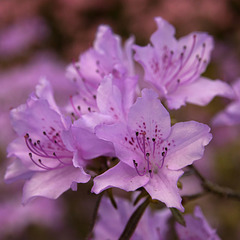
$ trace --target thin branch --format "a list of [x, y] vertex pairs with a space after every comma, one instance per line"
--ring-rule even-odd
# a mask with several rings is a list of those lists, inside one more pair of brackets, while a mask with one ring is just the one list
[[196, 167], [192, 165], [188, 167], [195, 171], [194, 172], [199, 179], [201, 180], [202, 184], [203, 187], [205, 191], [210, 192], [217, 195], [222, 197], [234, 199], [240, 201], [240, 193], [233, 190], [229, 188], [220, 186], [206, 179], [205, 178], [196, 168]]
[[207, 193], [208, 192], [202, 192], [200, 193], [199, 193], [191, 195], [186, 195], [182, 196], [182, 203], [183, 205], [190, 201], [192, 201], [201, 197], [205, 196]]

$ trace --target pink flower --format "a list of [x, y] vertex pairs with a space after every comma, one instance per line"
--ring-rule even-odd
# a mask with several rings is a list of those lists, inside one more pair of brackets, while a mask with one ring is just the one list
[[116, 154], [120, 161], [117, 165], [94, 179], [94, 185], [91, 191], [98, 193], [110, 187], [117, 187], [129, 191], [133, 191], [140, 187], [144, 187], [153, 199], [157, 199], [163, 202], [169, 207], [175, 207], [182, 210], [181, 199], [177, 186], [177, 182], [179, 178], [183, 173], [182, 168], [201, 158], [204, 151], [204, 146], [208, 144], [212, 137], [209, 127], [203, 124], [192, 121], [188, 122], [178, 123], [171, 127], [169, 114], [157, 98], [157, 94], [153, 90], [143, 89], [142, 95], [130, 109], [127, 122], [120, 122], [110, 125], [101, 125], [96, 128], [96, 133], [99, 138], [112, 142], [115, 148]]
[[134, 100], [137, 81], [137, 77], [134, 72], [134, 68], [132, 56], [132, 46], [134, 39], [130, 38], [126, 42], [123, 49], [121, 45], [121, 40], [119, 36], [113, 34], [111, 28], [102, 24], [98, 29], [95, 41], [93, 47], [88, 50], [79, 56], [79, 61], [70, 65], [67, 70], [67, 77], [73, 80], [76, 85], [77, 95], [72, 98], [70, 109], [73, 110], [74, 114], [78, 117], [90, 111], [98, 110], [96, 100], [97, 90], [104, 77], [110, 74], [112, 75], [113, 86], [114, 85], [118, 87], [123, 95], [123, 103], [126, 108], [130, 107]]
[[23, 191], [23, 203], [27, 203], [32, 198], [39, 196], [56, 199], [60, 195], [71, 187], [76, 190], [76, 183], [84, 183], [89, 181], [90, 175], [85, 173], [82, 166], [73, 166], [73, 158], [81, 156], [74, 156], [73, 152], [69, 150], [66, 146], [64, 138], [64, 132], [71, 126], [71, 121], [63, 116], [57, 106], [53, 97], [51, 86], [44, 78], [36, 88], [36, 93], [31, 95], [26, 104], [22, 105], [11, 111], [11, 118], [13, 127], [19, 137], [10, 144], [8, 148], [8, 157], [15, 157], [15, 161], [8, 167], [5, 177], [6, 182], [10, 182], [22, 178], [27, 179]]
[[19, 237], [19, 233], [23, 231], [28, 225], [34, 224], [40, 226], [45, 226], [53, 229], [59, 227], [63, 219], [63, 205], [59, 202], [54, 202], [47, 199], [38, 199], [37, 201], [33, 201], [26, 206], [19, 205], [19, 196], [11, 195], [11, 198], [4, 202], [1, 201], [0, 206], [0, 217], [1, 215], [0, 224], [0, 237], [5, 240], [7, 236], [13, 238], [14, 235], [15, 238]]
[[196, 32], [188, 35], [177, 40], [174, 38], [175, 31], [174, 27], [160, 17], [156, 17], [156, 21], [158, 28], [156, 32], [152, 34], [151, 39], [152, 44], [142, 47], [135, 45], [134, 48], [136, 52], [135, 59], [143, 66], [145, 73], [145, 80], [155, 87], [161, 97], [166, 99], [170, 109], [178, 109], [187, 102], [199, 105], [206, 105], [217, 95], [232, 98], [233, 94], [232, 89], [225, 83], [219, 80], [213, 81], [200, 76], [205, 70], [210, 59], [210, 54], [213, 47], [213, 42], [212, 37], [205, 33]]
[[[94, 228], [94, 240], [111, 239], [118, 239], [123, 231], [131, 215], [134, 211], [136, 209], [131, 202], [125, 199], [121, 198], [115, 198], [118, 208], [119, 209], [115, 209], [112, 205], [109, 199], [103, 197], [99, 210], [99, 217], [97, 222]], [[156, 240], [165, 240], [167, 233], [168, 229], [167, 222], [172, 213], [167, 209], [153, 212], [148, 208], [140, 220], [131, 240], [143, 240], [147, 239]]]
[[200, 208], [201, 207], [196, 207], [194, 211], [194, 216], [193, 216], [189, 214], [185, 215], [184, 218], [186, 222], [186, 227], [183, 226], [177, 223], [176, 224], [176, 231], [178, 236], [180, 240], [193, 240], [191, 239], [198, 240], [220, 240], [215, 230], [210, 227], [203, 214]]
[[[170, 223], [171, 213], [169, 209], [165, 209], [152, 211], [148, 207], [145, 211], [139, 222], [135, 231], [130, 240], [143, 240], [147, 239], [156, 240], [162, 240], [171, 239], [171, 233], [176, 235], [180, 240], [218, 240], [220, 239], [217, 234], [216, 231], [211, 228], [202, 213], [200, 207], [196, 207], [194, 212], [194, 216], [190, 214], [184, 215], [184, 217], [186, 224], [186, 228], [178, 223], [175, 224], [175, 228], [170, 228]], [[115, 209], [112, 205], [109, 199], [103, 197], [99, 210], [99, 217], [94, 229], [94, 240], [103, 239], [118, 239], [127, 223], [131, 215], [134, 211], [136, 209], [131, 202], [125, 199], [119, 198], [115, 198], [117, 205], [118, 209]], [[174, 231], [175, 229], [176, 233]]]
[[235, 93], [235, 97], [234, 101], [227, 106], [227, 108], [216, 115], [213, 120], [213, 124], [216, 126], [222, 126], [226, 125], [230, 126], [240, 124], [240, 79], [239, 79], [233, 84], [233, 88]]

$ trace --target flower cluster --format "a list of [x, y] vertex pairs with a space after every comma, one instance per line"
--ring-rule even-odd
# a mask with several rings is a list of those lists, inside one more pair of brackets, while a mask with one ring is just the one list
[[[171, 125], [171, 119], [168, 110], [178, 109], [187, 103], [196, 104], [202, 106], [208, 104], [216, 95], [232, 99], [236, 97], [232, 87], [220, 80], [211, 80], [201, 76], [205, 70], [209, 61], [213, 43], [212, 37], [205, 33], [198, 32], [192, 33], [178, 40], [174, 36], [175, 30], [167, 21], [156, 17], [157, 29], [152, 35], [149, 44], [144, 47], [136, 45], [133, 37], [128, 39], [123, 46], [120, 37], [114, 34], [110, 27], [102, 25], [98, 29], [95, 41], [92, 47], [79, 56], [79, 60], [71, 63], [67, 68], [66, 75], [75, 90], [63, 107], [59, 107], [54, 99], [51, 85], [46, 79], [42, 78], [36, 88], [35, 92], [30, 95], [26, 103], [12, 110], [10, 114], [12, 125], [18, 136], [8, 147], [8, 157], [13, 157], [13, 162], [9, 166], [5, 175], [5, 181], [10, 182], [19, 179], [26, 179], [23, 191], [23, 203], [40, 196], [55, 199], [70, 188], [77, 191], [77, 183], [87, 183], [92, 177], [93, 181], [92, 192], [96, 194], [110, 188], [119, 188], [128, 192], [143, 189], [154, 199], [163, 202], [168, 208], [175, 208], [184, 211], [178, 186], [178, 180], [183, 175], [185, 167], [202, 158], [205, 146], [209, 143], [212, 137], [210, 129], [207, 125], [194, 121], [181, 122]], [[136, 62], [141, 65], [144, 75], [135, 69]], [[176, 226], [178, 233], [182, 234], [183, 230]]]

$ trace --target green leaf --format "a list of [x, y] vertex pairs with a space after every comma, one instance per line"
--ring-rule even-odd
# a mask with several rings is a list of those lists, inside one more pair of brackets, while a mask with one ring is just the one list
[[184, 226], [185, 227], [186, 227], [186, 223], [184, 218], [182, 214], [178, 209], [174, 208], [170, 208], [172, 214], [175, 220], [176, 221], [180, 224]]
[[108, 197], [109, 197], [112, 204], [115, 209], [118, 209], [117, 204], [113, 196], [112, 189], [110, 188], [111, 189], [107, 189], [107, 191]]
[[147, 196], [148, 194], [146, 190], [144, 188], [140, 193], [135, 200], [133, 204], [134, 206], [137, 205], [137, 204], [142, 198]]
[[139, 206], [134, 212], [128, 221], [125, 228], [120, 237], [119, 240], [129, 240], [133, 234], [136, 228], [138, 223], [142, 216], [144, 212], [151, 200], [150, 196], [149, 198], [148, 196], [147, 199], [140, 205]]

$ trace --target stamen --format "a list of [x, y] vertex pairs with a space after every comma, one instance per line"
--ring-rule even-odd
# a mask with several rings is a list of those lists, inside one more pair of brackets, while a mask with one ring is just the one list
[[78, 106], [77, 108], [79, 109], [76, 109], [74, 104], [73, 101], [73, 97], [71, 96], [69, 97], [71, 105], [75, 113], [75, 115], [76, 113], [78, 117], [81, 117], [80, 111], [80, 107]]
[[133, 159], [133, 163], [138, 175], [140, 176], [144, 176], [146, 171], [145, 172], [145, 168], [144, 167], [144, 172], [140, 173], [138, 169], [138, 163], [134, 160]]

